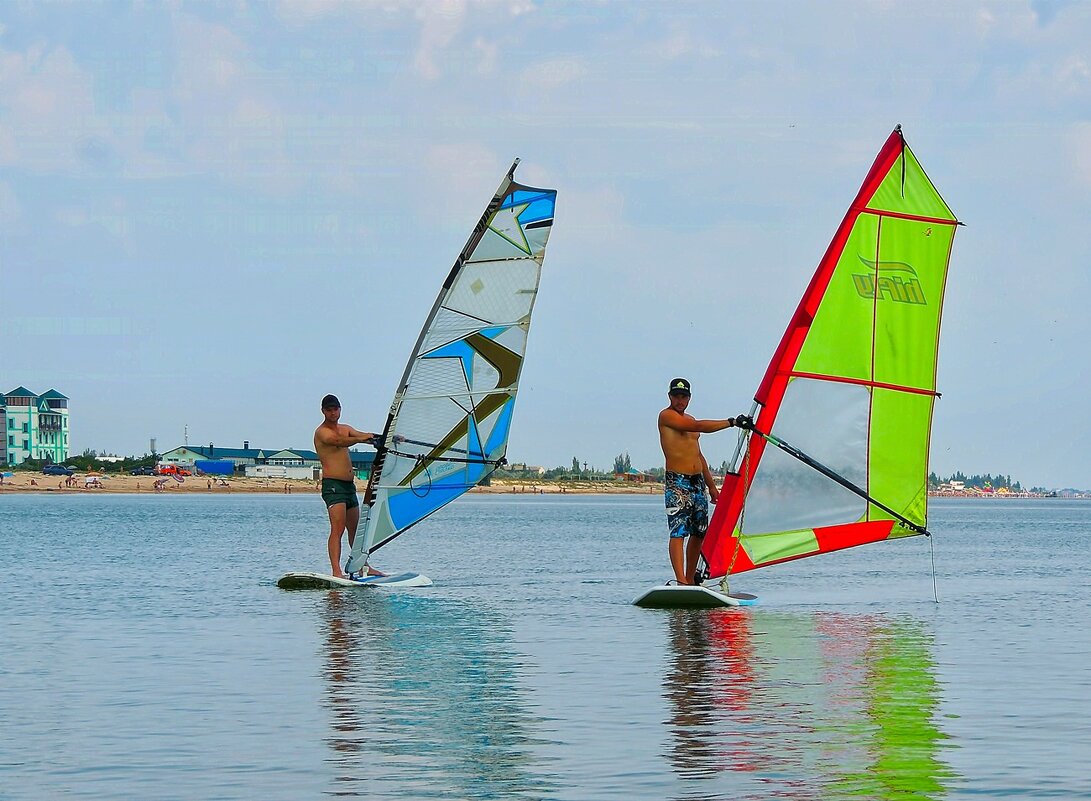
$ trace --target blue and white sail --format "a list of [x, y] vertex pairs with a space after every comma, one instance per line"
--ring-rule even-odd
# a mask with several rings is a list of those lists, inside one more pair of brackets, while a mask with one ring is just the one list
[[420, 334], [393, 401], [364, 498], [364, 519], [345, 570], [359, 572], [372, 552], [484, 480], [504, 462], [529, 329], [547, 243], [554, 216], [556, 190], [530, 188], [514, 181], [515, 161], [493, 197], [447, 277]]

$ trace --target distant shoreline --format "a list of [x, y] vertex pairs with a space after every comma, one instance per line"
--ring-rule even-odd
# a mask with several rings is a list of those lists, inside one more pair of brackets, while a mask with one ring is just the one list
[[[190, 476], [179, 482], [168, 476], [145, 476], [111, 475], [99, 476], [99, 485], [88, 484], [88, 474], [75, 474], [75, 485], [65, 487], [65, 477], [30, 473], [16, 473], [14, 477], [6, 478], [0, 486], [0, 493], [99, 494], [210, 494], [241, 493], [318, 494], [318, 482], [267, 478], [231, 477], [222, 481], [206, 476]], [[530, 480], [494, 479], [490, 485], [474, 487], [470, 492], [482, 494], [541, 495], [567, 494], [580, 495], [663, 495], [663, 484], [651, 482], [579, 481], [561, 482], [542, 479]], [[1020, 500], [1091, 500], [1085, 497], [1064, 497], [1022, 493], [944, 493], [929, 493], [930, 498], [964, 498], [989, 501]], [[366, 481], [356, 480], [358, 490], [364, 491]], [[154, 489], [159, 480], [161, 489]]]
[[[180, 482], [169, 476], [98, 475], [98, 483], [90, 482], [87, 474], [74, 474], [75, 483], [65, 487], [65, 477], [31, 473], [16, 473], [14, 477], [6, 478], [0, 486], [0, 493], [85, 494], [208, 494], [245, 493], [318, 494], [320, 487], [315, 481], [266, 478], [230, 477], [223, 480], [206, 476], [188, 476]], [[469, 492], [488, 494], [662, 494], [663, 485], [614, 482], [579, 482], [515, 481], [493, 480], [490, 486], [477, 486]], [[357, 479], [356, 484], [361, 494], [367, 482]], [[161, 489], [154, 488], [158, 481]]]

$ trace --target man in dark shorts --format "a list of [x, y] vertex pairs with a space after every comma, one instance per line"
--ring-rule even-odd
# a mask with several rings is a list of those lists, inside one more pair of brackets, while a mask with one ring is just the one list
[[[316, 430], [314, 436], [314, 445], [322, 467], [321, 495], [327, 507], [330, 524], [328, 551], [332, 576], [346, 578], [340, 564], [341, 536], [347, 531], [350, 549], [354, 541], [360, 518], [360, 506], [356, 490], [355, 479], [348, 450], [352, 445], [364, 443], [373, 444], [379, 439], [377, 434], [358, 431], [350, 426], [339, 423], [341, 408], [339, 401], [335, 395], [325, 395], [321, 405], [324, 421]], [[382, 574], [369, 567], [368, 575]]]
[[708, 524], [708, 500], [717, 503], [719, 490], [699, 446], [699, 434], [716, 432], [735, 425], [733, 420], [698, 420], [686, 413], [691, 395], [689, 380], [678, 378], [671, 380], [669, 390], [669, 406], [660, 412], [658, 422], [661, 444], [665, 458], [665, 500], [670, 534], [669, 556], [678, 584], [693, 584], [697, 561]]

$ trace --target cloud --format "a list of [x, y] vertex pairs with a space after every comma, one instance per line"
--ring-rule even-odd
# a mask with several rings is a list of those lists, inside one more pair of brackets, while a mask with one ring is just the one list
[[572, 56], [567, 56], [540, 62], [529, 67], [522, 72], [522, 81], [532, 88], [547, 89], [556, 89], [572, 83], [585, 76], [589, 72], [581, 60]]
[[22, 217], [22, 208], [17, 196], [9, 184], [0, 181], [0, 230], [10, 233], [19, 225]]
[[105, 133], [105, 126], [96, 118], [93, 100], [93, 83], [90, 75], [79, 68], [68, 49], [36, 43], [23, 52], [0, 50], [0, 96], [4, 97], [5, 121], [0, 130], [0, 164], [15, 165], [34, 170], [53, 171], [76, 167], [80, 161], [77, 144], [82, 140]]
[[[488, 198], [483, 196], [481, 186], [488, 184], [487, 192], [491, 192], [499, 183], [502, 171], [510, 165], [489, 148], [478, 143], [450, 143], [433, 145], [427, 148], [424, 159], [427, 175], [422, 177], [436, 184], [434, 191], [442, 193], [442, 201], [436, 205], [441, 208], [462, 209], [483, 209]], [[458, 224], [464, 224], [464, 219], [455, 214]]]
[[696, 41], [689, 31], [679, 30], [660, 41], [653, 43], [648, 50], [654, 56], [668, 61], [672, 61], [691, 56], [696, 56], [702, 58], [713, 58], [720, 55], [720, 51], [709, 45]]
[[1072, 146], [1075, 173], [1082, 182], [1085, 189], [1091, 189], [1091, 122], [1083, 122], [1074, 126], [1070, 139]]
[[1065, 8], [1077, 5], [1076, 0], [1032, 0], [1030, 5], [1040, 25], [1045, 26], [1050, 24]]

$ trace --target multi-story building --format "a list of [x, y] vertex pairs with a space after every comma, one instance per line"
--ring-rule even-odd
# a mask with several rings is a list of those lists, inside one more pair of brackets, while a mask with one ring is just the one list
[[69, 457], [69, 422], [68, 397], [52, 389], [39, 396], [24, 387], [20, 386], [0, 397], [0, 423], [5, 451], [0, 452], [4, 464], [17, 465], [28, 459], [40, 459], [56, 463], [64, 462]]

